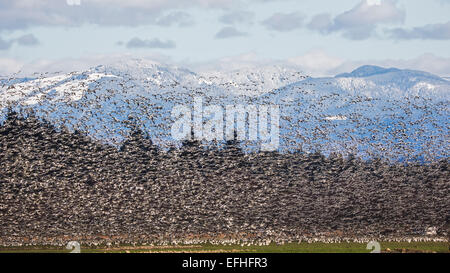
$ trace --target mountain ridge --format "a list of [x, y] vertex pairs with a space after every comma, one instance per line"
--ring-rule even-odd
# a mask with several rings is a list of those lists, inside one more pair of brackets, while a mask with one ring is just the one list
[[[449, 112], [447, 108], [450, 92], [450, 82], [426, 72], [363, 66], [354, 73], [362, 76], [366, 71], [366, 77], [341, 77], [313, 78], [278, 67], [272, 68], [262, 67], [258, 70], [245, 69], [246, 73], [234, 72], [198, 74], [187, 69], [162, 65], [154, 62], [149, 63], [132, 60], [127, 63], [114, 65], [98, 66], [86, 71], [42, 77], [25, 81], [14, 79], [3, 80], [0, 87], [0, 122], [4, 117], [6, 109], [12, 107], [19, 111], [33, 111], [40, 117], [56, 124], [63, 125], [70, 130], [80, 130], [99, 140], [120, 144], [129, 133], [128, 120], [132, 117], [143, 130], [150, 132], [155, 142], [173, 145], [170, 134], [171, 111], [175, 105], [181, 104], [191, 107], [194, 97], [203, 97], [205, 104], [228, 105], [279, 105], [281, 110], [280, 130], [281, 136], [280, 150], [289, 150], [291, 146], [301, 146], [309, 152], [319, 148], [326, 152], [349, 153], [353, 149], [365, 156], [409, 157], [414, 156], [444, 157], [449, 155], [444, 141], [449, 129], [445, 125]], [[389, 144], [389, 154], [379, 148], [379, 143]], [[428, 144], [435, 150], [430, 155]]]
[[361, 66], [349, 73], [345, 73], [339, 74], [335, 76], [336, 78], [343, 77], [366, 77], [376, 75], [393, 72], [397, 72], [401, 70], [400, 69], [394, 68], [385, 68], [377, 66], [371, 65], [365, 65]]

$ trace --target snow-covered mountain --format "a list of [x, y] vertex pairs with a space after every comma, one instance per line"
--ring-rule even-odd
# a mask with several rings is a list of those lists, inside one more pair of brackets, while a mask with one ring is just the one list
[[171, 110], [176, 104], [183, 104], [191, 108], [194, 95], [204, 97], [204, 104], [235, 105], [276, 104], [280, 106], [281, 114], [280, 128], [281, 150], [301, 148], [307, 151], [321, 150], [327, 152], [356, 153], [366, 157], [383, 156], [394, 158], [416, 157], [427, 158], [448, 157], [449, 115], [450, 81], [425, 72], [368, 66], [361, 67], [352, 72], [327, 78], [310, 78], [301, 73], [277, 66], [228, 72], [211, 72], [200, 74], [185, 69], [149, 61], [129, 60], [112, 65], [99, 66], [83, 71], [47, 76], [6, 79], [0, 80], [0, 108], [4, 115], [10, 107], [22, 112], [33, 111], [36, 115], [56, 124], [64, 126], [71, 130], [78, 129], [102, 141], [120, 144], [128, 135], [131, 123], [137, 124], [150, 134], [157, 143], [171, 143], [170, 128], [172, 123]]
[[275, 65], [273, 66], [251, 67], [242, 68], [237, 70], [225, 71], [210, 71], [201, 73], [201, 76], [205, 78], [208, 82], [226, 90], [234, 94], [242, 94], [248, 96], [258, 96], [262, 94], [289, 84], [301, 81], [308, 78], [304, 73], [292, 69]]
[[388, 69], [375, 66], [363, 66], [350, 73], [346, 73], [338, 75], [336, 77], [338, 84], [344, 88], [367, 89], [373, 93], [377, 93], [375, 89], [388, 93], [392, 96], [393, 92], [397, 95], [402, 96], [406, 94], [410, 95], [425, 96], [432, 98], [440, 97], [444, 99], [447, 94], [448, 90], [449, 81], [432, 74], [426, 72], [410, 70], [402, 70], [395, 68], [388, 68]]
[[426, 72], [384, 68], [372, 66], [364, 66], [350, 73], [339, 75], [333, 78], [310, 78], [273, 91], [260, 97], [265, 104], [270, 102], [282, 105], [283, 117], [281, 124], [285, 141], [296, 143], [298, 138], [302, 139], [302, 146], [308, 150], [318, 150], [333, 152], [349, 152], [366, 157], [381, 156], [392, 158], [427, 158], [448, 157], [449, 151], [448, 139], [449, 127], [448, 119], [449, 115], [450, 82]]

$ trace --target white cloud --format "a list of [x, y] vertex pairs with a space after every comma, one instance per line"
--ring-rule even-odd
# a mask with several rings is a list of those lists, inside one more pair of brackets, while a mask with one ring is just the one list
[[293, 12], [291, 13], [276, 13], [262, 22], [262, 23], [267, 29], [283, 32], [291, 31], [297, 29], [301, 28], [303, 25], [304, 19], [304, 15], [299, 12]]
[[215, 36], [216, 39], [221, 39], [237, 37], [245, 36], [249, 35], [247, 33], [239, 31], [236, 28], [232, 27], [225, 27], [221, 29]]
[[326, 34], [331, 31], [330, 30], [333, 24], [331, 14], [325, 13], [321, 14], [315, 15], [307, 26], [309, 29], [321, 32], [322, 34]]
[[21, 46], [35, 46], [39, 44], [39, 40], [32, 34], [21, 35], [20, 37], [7, 40], [5, 40], [0, 37], [0, 50], [7, 50], [11, 48], [14, 44], [17, 44]]
[[295, 57], [288, 59], [288, 63], [293, 64], [309, 74], [313, 75], [330, 75], [330, 72], [336, 69], [344, 63], [344, 60], [340, 58], [328, 55], [325, 51], [321, 50], [312, 50], [304, 55]]
[[223, 15], [219, 18], [219, 21], [225, 24], [231, 25], [243, 23], [251, 23], [254, 17], [254, 13], [246, 11], [233, 11], [227, 13]]
[[39, 40], [32, 34], [25, 34], [27, 35], [19, 36], [21, 37], [15, 39], [15, 43], [16, 41], [19, 45], [26, 46], [34, 46], [39, 44]]
[[379, 1], [371, 0], [367, 0], [361, 2], [354, 8], [337, 16], [334, 21], [335, 21], [335, 26], [337, 29], [344, 28], [351, 28], [360, 25], [369, 25], [383, 23], [397, 22], [401, 22], [404, 20], [405, 12], [398, 7], [397, 6], [397, 2], [393, 0], [377, 0]]
[[12, 46], [13, 42], [10, 40], [5, 40], [0, 37], [0, 50], [7, 50]]
[[177, 25], [180, 27], [190, 26], [194, 24], [194, 20], [191, 15], [185, 12], [178, 11], [176, 12], [172, 12], [159, 18], [156, 20], [156, 24], [162, 26], [168, 26]]
[[164, 41], [157, 38], [152, 39], [148, 40], [144, 40], [137, 37], [135, 37], [128, 41], [126, 45], [127, 48], [150, 48], [171, 49], [176, 47], [176, 46], [175, 42], [171, 40]]
[[4, 76], [11, 75], [11, 74], [19, 72], [23, 66], [23, 63], [17, 60], [9, 58], [0, 58], [0, 76]]
[[391, 38], [402, 40], [419, 39], [427, 40], [425, 39], [434, 40], [450, 40], [450, 21], [442, 24], [430, 24], [423, 26], [410, 29], [400, 28], [391, 29], [386, 31]]
[[374, 32], [378, 24], [395, 23], [400, 23], [404, 21], [405, 17], [405, 11], [398, 6], [396, 0], [364, 0], [350, 10], [336, 16], [333, 19], [330, 14], [321, 14], [314, 16], [308, 26], [312, 30], [318, 31], [324, 34], [337, 32], [341, 33], [344, 37], [355, 40], [360, 40], [369, 38]]
[[[238, 0], [130, 0], [125, 1], [121, 0], [82, 0], [80, 5], [68, 5], [65, 0], [0, 0], [0, 31], [5, 30], [10, 30], [25, 29], [34, 26], [77, 26], [85, 24], [94, 24], [108, 26], [133, 26], [154, 24], [167, 25], [178, 23], [180, 18], [170, 15], [175, 10], [180, 10], [197, 7], [209, 9], [230, 9], [242, 2]], [[186, 22], [186, 14], [183, 12], [182, 25]]]
[[42, 59], [29, 63], [25, 63], [15, 59], [4, 59], [0, 58], [0, 75], [4, 76], [21, 71], [21, 75], [29, 75], [35, 72], [68, 72], [85, 70], [100, 65], [107, 65], [119, 62], [127, 62], [135, 58], [154, 61], [188, 68], [198, 72], [211, 70], [228, 71], [240, 69], [258, 68], [275, 65], [297, 70], [314, 77], [329, 76], [333, 76], [342, 73], [349, 72], [363, 65], [376, 65], [386, 67], [396, 67], [402, 69], [420, 70], [441, 76], [450, 77], [450, 58], [440, 57], [430, 53], [411, 59], [396, 59], [352, 61], [331, 55], [322, 50], [316, 49], [310, 51], [303, 55], [296, 56], [286, 60], [278, 60], [266, 58], [252, 52], [235, 56], [226, 57], [216, 60], [203, 63], [194, 63], [185, 61], [179, 62], [175, 62], [167, 55], [153, 53], [139, 54], [129, 54], [101, 55], [87, 56], [80, 58], [75, 58], [55, 60]]
[[269, 65], [282, 64], [282, 62], [270, 59], [264, 58], [260, 56], [253, 52], [248, 52], [250, 53], [246, 53], [233, 56], [224, 57], [219, 59], [206, 62], [198, 63], [185, 63], [180, 65], [186, 66], [194, 70], [199, 72], [212, 71], [231, 71], [241, 69], [247, 69], [251, 68], [264, 66]]

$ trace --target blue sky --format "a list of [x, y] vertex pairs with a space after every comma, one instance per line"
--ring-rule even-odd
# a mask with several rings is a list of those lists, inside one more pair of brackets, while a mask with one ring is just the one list
[[295, 66], [313, 75], [330, 75], [352, 69], [361, 64], [374, 64], [424, 70], [444, 76], [450, 76], [450, 0], [278, 0], [127, 0], [80, 0], [80, 5], [74, 0], [1, 0], [0, 5], [0, 75], [14, 72], [18, 70], [37, 71], [60, 69], [85, 68], [121, 56], [143, 57], [185, 66], [195, 69], [210, 69], [216, 66], [227, 66], [277, 64]]

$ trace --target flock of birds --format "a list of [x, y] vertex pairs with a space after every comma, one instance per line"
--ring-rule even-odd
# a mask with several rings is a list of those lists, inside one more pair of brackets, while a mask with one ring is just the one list
[[[163, 243], [172, 244], [194, 240], [216, 242], [270, 242], [315, 241], [332, 242], [339, 239], [360, 241], [364, 238], [377, 238], [383, 240], [447, 240], [449, 218], [449, 172], [447, 159], [427, 164], [392, 164], [384, 160], [366, 161], [352, 157], [347, 158], [337, 155], [326, 157], [318, 153], [243, 153], [236, 140], [213, 148], [194, 141], [185, 142], [179, 149], [164, 150], [155, 145], [142, 131], [134, 130], [120, 148], [100, 143], [81, 133], [58, 129], [33, 117], [24, 118], [11, 112], [0, 129], [0, 160], [2, 167], [0, 174], [0, 245], [8, 246], [31, 245], [58, 245], [73, 238], [83, 244], [130, 243]], [[428, 237], [427, 230], [432, 226], [437, 233]]]
[[[435, 102], [425, 97], [409, 96], [399, 99], [383, 99], [359, 95], [348, 96], [337, 92], [321, 94], [306, 82], [271, 91], [259, 96], [223, 92], [224, 86], [201, 83], [194, 88], [185, 85], [182, 79], [170, 75], [171, 81], [155, 84], [154, 80], [167, 76], [167, 72], [139, 78], [122, 73], [118, 78], [104, 69], [102, 76], [92, 81], [89, 74], [72, 73], [66, 80], [43, 85], [44, 78], [31, 85], [9, 79], [1, 81], [0, 92], [2, 114], [0, 131], [0, 245], [8, 246], [29, 245], [60, 245], [74, 239], [85, 244], [177, 244], [195, 242], [257, 244], [319, 241], [323, 242], [383, 240], [448, 240], [450, 217], [448, 153], [448, 106], [445, 101]], [[282, 104], [281, 122], [282, 146], [279, 152], [258, 152], [255, 143], [233, 141], [208, 143], [193, 141], [178, 143], [169, 140], [171, 117], [160, 113], [169, 113], [172, 105], [189, 103], [196, 96], [202, 96], [205, 104]], [[75, 100], [70, 97], [80, 89], [84, 90], [82, 97]], [[24, 103], [35, 95], [38, 99], [31, 104]], [[431, 237], [427, 232], [431, 227], [437, 231]], [[323, 113], [337, 111], [332, 118]], [[245, 83], [238, 89], [245, 91]]]

